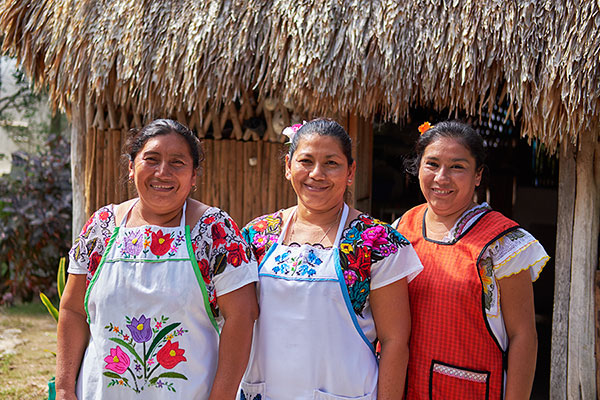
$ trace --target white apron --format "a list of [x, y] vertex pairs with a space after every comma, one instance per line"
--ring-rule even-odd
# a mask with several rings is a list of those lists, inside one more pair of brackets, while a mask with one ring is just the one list
[[349, 299], [339, 260], [339, 242], [348, 214], [348, 206], [345, 205], [333, 247], [329, 249], [316, 248], [306, 244], [299, 247], [282, 245], [283, 239], [293, 217], [293, 212], [283, 228], [277, 243], [272, 246], [259, 267], [259, 292], [260, 316], [256, 322], [250, 363], [240, 387], [239, 400], [319, 400], [352, 399], [371, 400], [376, 398], [378, 366], [372, 347], [360, 329]]
[[219, 328], [211, 313], [205, 286], [192, 249], [189, 226], [185, 225], [185, 204], [179, 227], [142, 226], [129, 228], [125, 227], [130, 209], [119, 227], [116, 227], [98, 268], [86, 292], [85, 303], [91, 337], [81, 365], [76, 391], [78, 399], [207, 399], [216, 373], [219, 337]]

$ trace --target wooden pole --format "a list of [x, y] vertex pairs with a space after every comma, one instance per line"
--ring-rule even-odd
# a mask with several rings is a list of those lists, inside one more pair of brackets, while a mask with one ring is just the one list
[[550, 382], [550, 398], [554, 400], [566, 400], [567, 388], [567, 352], [569, 313], [569, 303], [571, 279], [571, 256], [573, 233], [573, 224], [575, 200], [576, 176], [575, 148], [570, 142], [560, 151], [559, 170], [558, 201], [555, 271], [554, 306], [552, 328], [552, 340]]
[[74, 240], [78, 236], [88, 217], [86, 213], [85, 184], [85, 122], [85, 104], [72, 104], [71, 145], [70, 153], [71, 160], [72, 194], [73, 195], [72, 202], [72, 239]]
[[576, 162], [577, 182], [575, 202], [573, 238], [572, 243], [571, 276], [569, 315], [568, 353], [567, 376], [567, 399], [596, 399], [595, 366], [595, 344], [594, 295], [593, 289], [594, 285], [595, 271], [598, 267], [598, 220], [600, 216], [600, 203], [599, 198], [600, 174], [596, 171], [600, 168], [594, 165], [600, 161], [600, 146], [595, 136], [590, 132], [585, 132], [579, 135], [580, 144], [577, 154]]

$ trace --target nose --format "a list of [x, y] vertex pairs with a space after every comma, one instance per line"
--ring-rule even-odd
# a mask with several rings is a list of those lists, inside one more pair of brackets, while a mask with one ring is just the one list
[[167, 161], [163, 161], [159, 163], [156, 169], [156, 173], [155, 174], [159, 176], [169, 176], [171, 173], [170, 167], [168, 162]]
[[314, 166], [310, 173], [310, 177], [314, 179], [319, 179], [323, 177], [324, 175], [324, 168], [322, 164], [318, 162], [317, 161], [314, 165]]
[[444, 166], [442, 166], [437, 172], [434, 178], [436, 182], [444, 183], [442, 182], [448, 182], [450, 178], [449, 177], [449, 172], [450, 172], [448, 168]]

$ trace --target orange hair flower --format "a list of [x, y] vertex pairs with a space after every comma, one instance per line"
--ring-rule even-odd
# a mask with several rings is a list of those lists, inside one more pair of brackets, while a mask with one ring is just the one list
[[429, 129], [433, 127], [428, 121], [426, 121], [418, 127], [418, 129], [421, 135], [428, 131]]

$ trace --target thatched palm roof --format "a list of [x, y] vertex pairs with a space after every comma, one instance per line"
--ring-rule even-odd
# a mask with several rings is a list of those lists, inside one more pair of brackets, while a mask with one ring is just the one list
[[287, 104], [312, 113], [354, 112], [366, 116], [379, 111], [394, 119], [402, 119], [413, 105], [465, 110], [474, 115], [507, 95], [511, 117], [520, 113], [523, 134], [539, 138], [552, 148], [569, 137], [573, 142], [580, 133], [597, 135], [600, 109], [600, 0], [560, 1], [435, 0], [419, 1], [376, 0], [300, 1], [277, 0], [173, 1], [8, 0], [0, 9], [0, 27], [4, 33], [3, 50], [15, 55], [39, 84], [48, 87], [53, 104], [69, 111], [71, 105], [90, 98], [146, 115], [171, 114], [205, 107], [207, 101], [230, 102], [251, 88], [263, 96], [274, 96]]

